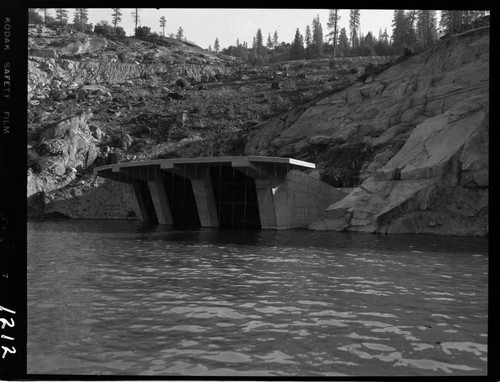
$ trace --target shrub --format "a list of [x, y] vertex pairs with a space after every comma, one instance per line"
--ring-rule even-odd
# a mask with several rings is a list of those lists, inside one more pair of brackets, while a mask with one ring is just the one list
[[116, 30], [116, 36], [120, 37], [124, 37], [126, 34], [125, 30], [121, 27], [117, 27]]
[[102, 22], [95, 24], [94, 31], [95, 34], [102, 35], [109, 37], [110, 36], [115, 36], [122, 37], [126, 35], [125, 31], [122, 27], [118, 26], [117, 25], [116, 32], [113, 26]]
[[99, 23], [97, 24], [96, 24], [94, 28], [94, 32], [99, 35], [113, 35], [114, 33], [114, 28], [110, 25], [108, 25]]
[[148, 37], [151, 33], [151, 31], [150, 27], [144, 26], [140, 27], [138, 27], [135, 31], [135, 37], [140, 38], [144, 38]]

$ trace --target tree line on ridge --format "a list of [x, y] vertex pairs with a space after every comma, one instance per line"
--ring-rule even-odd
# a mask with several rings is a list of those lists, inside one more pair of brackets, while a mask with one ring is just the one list
[[[473, 26], [481, 25], [481, 21], [489, 18], [489, 12], [478, 10], [444, 10], [439, 12], [434, 10], [394, 10], [391, 34], [385, 29], [380, 28], [376, 37], [371, 31], [363, 35], [360, 26], [360, 9], [350, 9], [349, 14], [348, 31], [345, 27], [339, 28], [340, 14], [339, 9], [330, 9], [327, 24], [327, 33], [325, 34], [318, 14], [312, 21], [311, 25], [305, 25], [304, 34], [297, 28], [292, 42], [279, 41], [278, 32], [268, 33], [266, 41], [259, 27], [249, 47], [247, 42], [237, 39], [235, 44], [222, 49], [218, 38], [208, 47], [209, 51], [237, 57], [252, 65], [288, 60], [311, 59], [325, 57], [378, 56], [398, 55], [410, 53], [423, 49], [435, 43], [440, 37], [463, 31]], [[123, 14], [120, 8], [112, 8], [110, 21], [102, 20], [94, 26], [88, 23], [88, 8], [73, 8], [73, 21], [70, 25], [68, 10], [63, 8], [55, 8], [55, 18], [49, 15], [46, 8], [29, 8], [29, 23], [40, 24], [56, 27], [71, 27], [78, 31], [91, 32], [102, 35], [123, 37], [127, 34], [120, 25]], [[140, 26], [140, 8], [134, 8], [131, 14], [134, 25], [134, 35], [139, 38], [156, 37], [161, 35], [152, 31], [150, 26]], [[179, 27], [176, 34], [170, 32], [167, 37], [187, 41], [183, 28]], [[165, 38], [166, 18], [162, 15], [159, 19], [161, 34]]]

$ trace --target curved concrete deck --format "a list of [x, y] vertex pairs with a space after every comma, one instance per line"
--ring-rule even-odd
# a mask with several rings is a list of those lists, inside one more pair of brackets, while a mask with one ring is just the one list
[[190, 225], [205, 227], [227, 227], [277, 229], [305, 227], [320, 217], [326, 207], [344, 197], [345, 193], [304, 173], [304, 171], [314, 169], [315, 164], [290, 158], [251, 156], [180, 158], [117, 163], [94, 168], [95, 175], [131, 184], [135, 194], [140, 218], [144, 221], [161, 224]]

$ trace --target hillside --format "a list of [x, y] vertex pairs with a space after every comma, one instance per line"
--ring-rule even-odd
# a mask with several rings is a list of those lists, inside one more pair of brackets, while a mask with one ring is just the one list
[[309, 228], [393, 233], [402, 232], [485, 236], [488, 231], [488, 140], [489, 118], [489, 27], [484, 27], [451, 37], [376, 75], [368, 75], [348, 88], [322, 99], [309, 107], [258, 125], [248, 136], [245, 154], [287, 156], [312, 161], [319, 165], [322, 179], [338, 187], [355, 187], [344, 200], [330, 206], [321, 220]]
[[238, 155], [288, 156], [317, 163], [322, 181], [353, 191], [344, 200], [329, 208], [322, 219], [310, 227], [314, 229], [355, 230], [374, 232], [423, 232], [460, 235], [487, 235], [488, 145], [489, 26], [454, 36], [407, 59], [391, 57], [374, 57], [281, 62], [262, 67], [249, 67], [230, 57], [213, 54], [191, 44], [163, 37], [145, 41], [132, 38], [108, 38], [78, 33], [57, 34], [53, 29], [30, 28], [29, 54], [28, 169], [28, 203], [31, 216], [46, 216], [54, 213], [76, 218], [133, 218], [130, 196], [123, 189], [91, 175], [92, 168], [105, 162], [112, 152], [124, 161], [151, 158]]
[[[105, 37], [68, 30], [61, 32], [40, 25], [29, 27], [28, 64], [28, 204], [30, 216], [42, 216], [53, 209], [60, 210], [60, 201], [72, 206], [60, 212], [71, 217], [93, 217], [78, 207], [78, 202], [64, 201], [85, 192], [91, 184], [103, 184], [102, 179], [94, 179], [92, 167], [106, 162], [108, 154], [119, 155], [122, 161], [181, 156], [240, 155], [244, 148], [247, 129], [256, 124], [354, 83], [368, 63], [382, 64], [395, 58], [381, 57], [342, 60], [334, 65], [327, 59], [311, 61], [295, 61], [260, 67], [248, 67], [233, 57], [213, 54], [194, 45], [174, 39], [159, 37], [146, 41], [130, 37]], [[111, 214], [106, 217], [121, 217]]]

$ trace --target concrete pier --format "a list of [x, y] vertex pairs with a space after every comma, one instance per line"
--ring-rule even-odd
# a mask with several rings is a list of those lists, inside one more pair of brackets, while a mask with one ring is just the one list
[[318, 218], [329, 205], [342, 199], [347, 194], [308, 175], [306, 171], [316, 168], [313, 163], [287, 158], [246, 156], [236, 157], [180, 158], [118, 163], [102, 166], [94, 169], [94, 175], [132, 184], [137, 203], [138, 214], [141, 220], [154, 224], [165, 224], [177, 226], [265, 229], [284, 229], [306, 227]]

